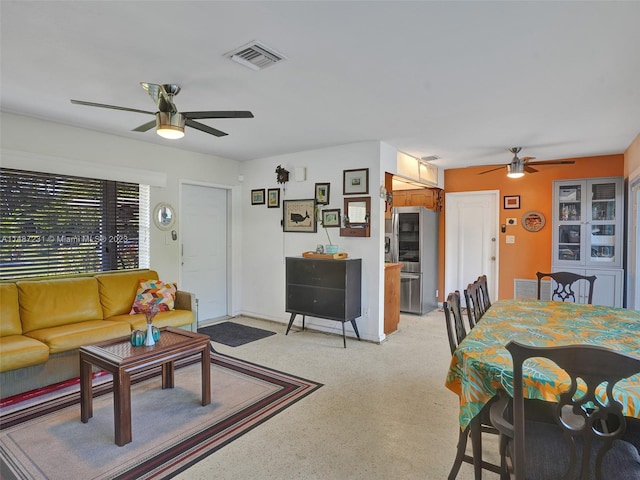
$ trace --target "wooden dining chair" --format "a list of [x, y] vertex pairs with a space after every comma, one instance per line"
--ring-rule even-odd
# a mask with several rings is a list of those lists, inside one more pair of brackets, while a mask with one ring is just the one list
[[447, 301], [443, 302], [447, 332], [448, 336], [451, 354], [453, 355], [457, 347], [466, 336], [467, 332], [464, 325], [460, 301], [460, 292], [456, 290], [455, 292], [448, 294]]
[[[640, 372], [640, 359], [623, 353], [592, 345], [573, 345], [553, 347], [534, 347], [511, 341], [506, 346], [513, 359], [513, 401], [502, 389], [498, 400], [492, 406], [490, 413], [491, 420], [501, 433], [500, 444], [502, 471], [501, 478], [513, 478], [519, 480], [574, 479], [640, 479], [640, 454], [633, 444], [621, 439], [625, 431], [626, 421], [622, 413], [622, 405], [614, 399], [613, 388], [617, 382]], [[550, 359], [570, 376], [571, 384], [561, 395], [554, 412], [555, 423], [538, 422], [528, 418], [523, 392], [523, 368], [539, 368], [537, 361], [528, 359], [541, 357]], [[595, 389], [602, 384], [606, 385], [606, 392]]]
[[575, 303], [577, 302], [576, 292], [573, 289], [574, 284], [582, 279], [589, 283], [586, 291], [587, 305], [592, 303], [594, 284], [597, 276], [585, 276], [570, 272], [557, 272], [549, 273], [537, 272], [537, 299], [541, 300], [541, 280], [548, 277], [552, 279], [556, 286], [551, 295], [551, 300], [569, 301]]
[[[466, 429], [460, 430], [456, 456], [447, 480], [455, 480], [463, 461], [473, 465], [475, 478], [479, 480], [482, 476], [482, 469], [486, 469], [496, 473], [500, 473], [500, 466], [486, 462], [482, 460], [482, 433], [498, 434], [497, 430], [490, 424], [488, 404]], [[451, 354], [453, 355], [457, 347], [467, 335], [460, 304], [460, 292], [456, 291], [448, 295], [447, 300], [443, 304]], [[466, 454], [467, 441], [471, 437], [472, 451], [472, 457]]]
[[491, 305], [490, 297], [488, 289], [488, 281], [486, 275], [480, 275], [477, 280], [479, 287], [480, 295], [479, 297], [481, 301], [483, 313], [487, 311]]
[[473, 282], [468, 285], [464, 292], [468, 320], [470, 328], [474, 328], [484, 313], [484, 311], [481, 306], [479, 286], [478, 282]]

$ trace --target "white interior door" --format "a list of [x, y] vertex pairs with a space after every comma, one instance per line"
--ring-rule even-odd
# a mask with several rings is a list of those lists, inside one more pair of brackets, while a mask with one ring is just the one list
[[448, 294], [456, 290], [460, 291], [461, 295], [468, 284], [476, 280], [479, 275], [487, 274], [489, 294], [492, 301], [498, 298], [498, 247], [499, 191], [480, 191], [476, 192], [449, 193], [445, 194], [445, 301]]
[[200, 325], [209, 320], [223, 317], [228, 314], [227, 293], [227, 190], [213, 187], [187, 184], [183, 184], [181, 197], [182, 267], [182, 284], [184, 290], [194, 293], [198, 301], [198, 321]]

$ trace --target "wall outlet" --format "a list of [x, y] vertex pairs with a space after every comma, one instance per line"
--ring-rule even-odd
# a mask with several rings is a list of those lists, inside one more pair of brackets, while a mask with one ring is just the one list
[[513, 235], [507, 235], [506, 238], [506, 243], [509, 244], [515, 244], [515, 236]]

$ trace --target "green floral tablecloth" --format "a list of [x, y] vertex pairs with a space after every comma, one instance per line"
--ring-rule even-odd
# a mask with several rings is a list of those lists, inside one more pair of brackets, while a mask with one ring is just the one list
[[[544, 346], [578, 344], [588, 344], [601, 346], [640, 357], [640, 311], [581, 304], [512, 299], [495, 302], [488, 310], [477, 325], [461, 343], [452, 358], [445, 385], [460, 397], [460, 426], [464, 429], [501, 387], [511, 395], [513, 391], [512, 382], [513, 369], [511, 355], [504, 347], [511, 339], [527, 345]], [[566, 373], [550, 361], [540, 358], [527, 360], [524, 366], [525, 397], [557, 402], [560, 393], [569, 386], [569, 378]], [[618, 383], [614, 393], [617, 400], [621, 402], [625, 416], [640, 418], [640, 374]]]

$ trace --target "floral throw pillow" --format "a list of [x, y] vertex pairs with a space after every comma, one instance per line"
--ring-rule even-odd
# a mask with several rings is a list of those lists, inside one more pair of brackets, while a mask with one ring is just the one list
[[155, 305], [158, 311], [168, 311], [174, 309], [175, 295], [177, 288], [176, 283], [165, 282], [158, 280], [149, 280], [141, 279], [133, 305], [130, 314], [143, 313], [150, 305]]

